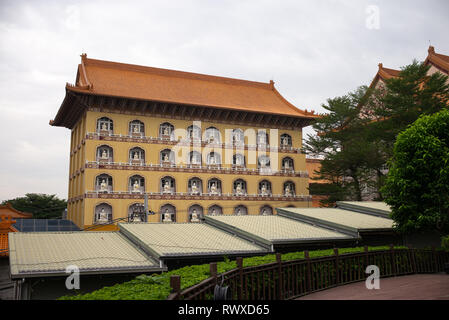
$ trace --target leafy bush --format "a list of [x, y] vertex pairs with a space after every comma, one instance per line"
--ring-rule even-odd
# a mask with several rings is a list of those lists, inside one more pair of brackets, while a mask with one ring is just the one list
[[449, 235], [445, 236], [443, 236], [441, 240], [442, 240], [441, 245], [442, 248], [446, 250], [449, 250]]
[[[210, 273], [209, 264], [188, 266], [160, 274], [141, 275], [130, 281], [112, 286], [103, 288], [90, 293], [71, 296], [63, 296], [58, 300], [165, 300], [170, 293], [170, 275], [181, 275], [181, 288], [182, 290], [192, 286], [210, 277]], [[243, 267], [256, 266], [275, 262], [276, 258], [275, 253], [263, 256], [253, 257], [243, 259]], [[225, 258], [224, 261], [217, 263], [217, 273], [223, 273], [237, 267], [236, 262]], [[294, 252], [290, 253], [282, 254], [282, 261], [296, 260], [304, 258], [304, 252]], [[333, 249], [310, 251], [309, 254], [310, 258], [334, 255]], [[362, 247], [345, 248], [339, 249], [339, 254], [361, 252], [365, 249]], [[369, 251], [378, 250], [385, 250], [390, 248], [382, 245], [382, 247], [369, 247]]]

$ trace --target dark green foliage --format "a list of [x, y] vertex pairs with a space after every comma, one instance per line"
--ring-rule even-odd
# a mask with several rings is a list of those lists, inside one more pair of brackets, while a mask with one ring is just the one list
[[23, 212], [32, 213], [34, 219], [43, 219], [60, 218], [62, 217], [62, 213], [67, 206], [67, 201], [58, 198], [54, 195], [28, 193], [24, 197], [20, 197], [10, 200], [3, 201], [2, 204], [6, 204], [8, 202], [16, 209]]
[[390, 164], [390, 168], [386, 182], [382, 191], [385, 197], [385, 202], [391, 206], [392, 210], [391, 216], [397, 225], [398, 230], [406, 232], [432, 230], [445, 234], [449, 233], [449, 110], [444, 110], [431, 116], [423, 116], [406, 130], [398, 135], [394, 148], [394, 155]]
[[447, 250], [449, 250], [449, 235], [442, 237], [441, 242], [441, 247]]

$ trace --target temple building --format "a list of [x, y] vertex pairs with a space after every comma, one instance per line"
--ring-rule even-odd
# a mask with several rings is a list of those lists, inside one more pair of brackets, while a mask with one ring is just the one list
[[71, 129], [68, 205], [68, 218], [81, 228], [111, 223], [120, 218], [133, 222], [147, 220], [143, 214], [144, 199], [148, 198], [148, 209], [156, 214], [148, 216], [148, 222], [199, 222], [204, 215], [272, 215], [277, 207], [310, 207], [305, 156], [302, 152], [302, 128], [311, 124], [319, 116], [312, 112], [298, 109], [281, 96], [274, 86], [274, 82], [265, 83], [90, 59], [83, 54], [77, 71], [75, 84], [67, 84], [65, 97], [51, 125]]

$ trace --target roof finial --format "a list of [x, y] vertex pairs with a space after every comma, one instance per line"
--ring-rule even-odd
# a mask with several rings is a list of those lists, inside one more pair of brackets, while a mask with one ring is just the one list
[[435, 50], [433, 46], [429, 45], [428, 52], [429, 53], [435, 53]]
[[273, 88], [274, 88], [274, 81], [272, 80], [270, 80], [270, 87]]
[[82, 59], [83, 60], [87, 58], [87, 54], [85, 53], [84, 53], [80, 55]]
[[378, 64], [379, 70], [383, 68], [383, 64], [381, 63]]

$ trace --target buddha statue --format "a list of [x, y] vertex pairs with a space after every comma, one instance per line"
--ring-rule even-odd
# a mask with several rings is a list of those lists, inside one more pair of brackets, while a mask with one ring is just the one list
[[163, 193], [172, 193], [169, 181], [165, 181], [165, 183], [163, 189]]
[[264, 216], [268, 215], [267, 210], [264, 208], [262, 212], [263, 217]]
[[134, 160], [140, 160], [139, 153], [138, 152], [134, 152], [133, 159]]
[[191, 193], [194, 194], [198, 194], [199, 192], [199, 190], [197, 186], [195, 180], [192, 184], [191, 189]]
[[199, 222], [198, 215], [196, 209], [193, 209], [192, 215], [191, 218], [191, 222]]
[[210, 163], [211, 165], [215, 165], [216, 163], [215, 156], [213, 155], [211, 155], [210, 159]]
[[236, 165], [239, 166], [241, 165], [241, 158], [238, 156], [236, 156]]
[[169, 209], [165, 209], [164, 215], [163, 222], [172, 222], [171, 215], [169, 211], [167, 210]]
[[242, 190], [242, 186], [241, 183], [238, 183], [236, 187], [236, 194], [239, 195], [243, 194]]
[[260, 163], [261, 167], [264, 168], [266, 167], [266, 162], [265, 158], [261, 158]]
[[107, 192], [108, 190], [108, 186], [105, 179], [103, 179], [100, 185], [100, 191], [102, 191]]
[[265, 144], [266, 142], [266, 135], [264, 134], [260, 134], [259, 137], [260, 137], [259, 141], [261, 144]]
[[102, 131], [108, 131], [106, 123], [102, 123], [101, 128]]
[[211, 215], [213, 216], [217, 215], [215, 207], [212, 211]]
[[133, 213], [133, 217], [132, 221], [135, 222], [142, 222], [141, 218], [139, 213]]
[[217, 183], [213, 182], [210, 188], [210, 193], [213, 194], [217, 194], [218, 192], [216, 185], [216, 184]]
[[165, 154], [164, 155], [163, 161], [165, 162], [169, 162], [169, 157], [167, 153]]
[[290, 168], [289, 161], [287, 160], [285, 160], [284, 165], [285, 170], [289, 170]]
[[238, 207], [236, 214], [237, 215], [242, 215], [241, 209], [239, 208]]
[[134, 125], [133, 129], [133, 133], [137, 133], [136, 134], [140, 133], [140, 126], [138, 125]]
[[291, 192], [290, 185], [287, 184], [285, 188], [285, 195], [287, 196], [291, 196]]
[[163, 135], [168, 136], [169, 134], [168, 126], [167, 128], [166, 126], [163, 130]]
[[108, 155], [106, 150], [104, 148], [101, 155], [102, 160], [103, 159], [108, 159]]
[[140, 189], [140, 185], [138, 180], [135, 180], [134, 185], [133, 183], [133, 188], [132, 192], [138, 192], [142, 191]]
[[106, 209], [102, 208], [99, 214], [99, 218], [98, 221], [103, 222], [107, 222], [108, 220], [108, 215], [105, 210]]
[[265, 184], [266, 183], [262, 184], [261, 191], [261, 195], [267, 195], [268, 193], [267, 194], [267, 189]]
[[287, 136], [286, 138], [285, 136], [282, 140], [282, 144], [285, 148], [286, 147], [289, 145], [288, 140]]

